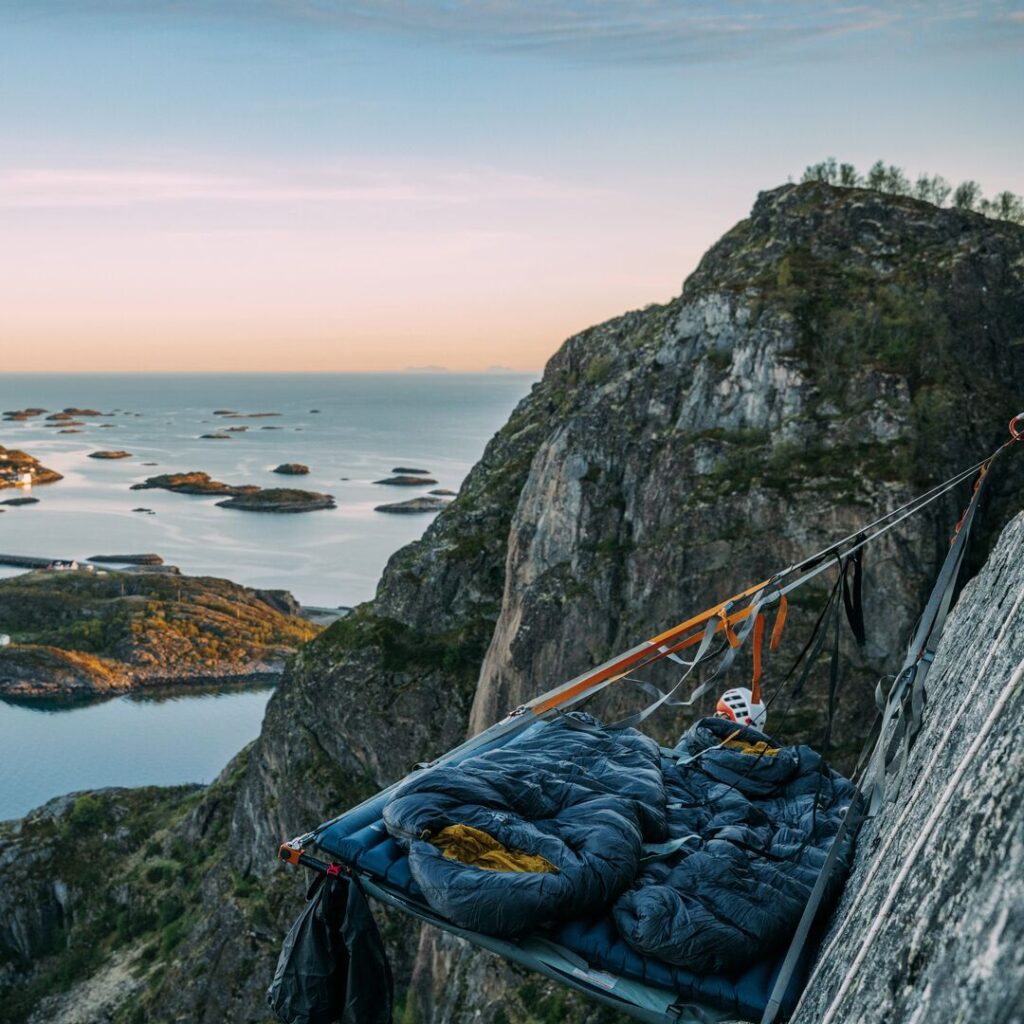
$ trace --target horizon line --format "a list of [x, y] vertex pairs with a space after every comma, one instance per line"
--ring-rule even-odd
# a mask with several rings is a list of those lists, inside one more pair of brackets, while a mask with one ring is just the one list
[[446, 376], [468, 375], [507, 376], [540, 375], [544, 368], [528, 369], [503, 369], [499, 370], [479, 369], [426, 369], [404, 368], [391, 370], [191, 370], [6, 370], [4, 376], [52, 376], [63, 375], [86, 376], [117, 375], [133, 376], [152, 375], [220, 375], [243, 376], [355, 375], [391, 375]]

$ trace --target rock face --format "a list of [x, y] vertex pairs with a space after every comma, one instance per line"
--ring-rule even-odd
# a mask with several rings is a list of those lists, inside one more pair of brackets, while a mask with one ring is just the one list
[[[266, 1020], [263, 995], [281, 936], [300, 905], [302, 882], [273, 861], [276, 844], [354, 803], [532, 696], [839, 537], [992, 451], [1018, 405], [1024, 359], [1024, 229], [978, 216], [869, 192], [810, 184], [784, 187], [760, 196], [750, 216], [712, 248], [674, 301], [625, 315], [570, 338], [489, 445], [455, 500], [430, 523], [421, 540], [391, 557], [374, 600], [337, 622], [297, 653], [270, 703], [261, 736], [215, 787], [159, 839], [204, 852], [201, 902], [187, 901], [177, 880], [151, 884], [132, 875], [123, 886], [68, 897], [66, 915], [43, 942], [25, 942], [9, 983], [15, 995], [61, 981], [74, 992], [128, 960], [145, 980], [117, 1005], [118, 1019], [205, 1024]], [[535, 1020], [597, 1022], [602, 1011], [451, 939], [381, 914], [409, 1019], [425, 1024], [494, 1024]], [[870, 550], [866, 567], [867, 648], [847, 651], [834, 754], [846, 766], [860, 744], [877, 672], [893, 670], [966, 495], [958, 493], [934, 504]], [[114, 894], [127, 902], [176, 898], [189, 908], [178, 944], [154, 954], [159, 971], [145, 966], [152, 933], [96, 932]], [[1020, 502], [1022, 461], [1006, 457], [998, 468], [975, 542], [979, 559]], [[821, 741], [825, 667], [773, 727], [780, 739]], [[801, 645], [824, 593], [807, 587], [765, 683], [770, 692]], [[14, 878], [0, 893], [0, 926], [25, 893]], [[79, 949], [99, 949], [104, 957], [73, 969], [48, 953], [60, 944], [67, 965]], [[670, 739], [690, 718], [666, 715], [654, 729]], [[909, 929], [904, 950], [923, 947]], [[44, 1019], [71, 1024], [56, 1011]]]
[[890, 781], [890, 798], [879, 815], [861, 829], [855, 865], [793, 1024], [855, 1024], [878, 1021], [1020, 1021], [1024, 988], [1024, 893], [1024, 799], [1019, 782], [1024, 775], [1024, 631], [1020, 626], [1024, 605], [1024, 515], [1020, 515], [1008, 526], [988, 563], [964, 591], [950, 619], [928, 681], [928, 701], [923, 724], [903, 777]]
[[224, 580], [137, 572], [100, 575], [83, 572], [36, 572], [0, 581], [0, 618], [14, 643], [0, 650], [0, 693], [25, 697], [111, 693], [149, 685], [217, 679], [240, 680], [278, 676], [288, 655], [318, 632], [308, 621], [286, 610], [296, 605], [291, 595], [255, 591]]

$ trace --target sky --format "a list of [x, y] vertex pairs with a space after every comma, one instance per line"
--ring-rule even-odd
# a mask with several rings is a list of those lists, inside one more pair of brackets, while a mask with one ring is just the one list
[[877, 158], [953, 180], [977, 179], [987, 192], [1024, 192], [1024, 0], [931, 0], [919, 3], [603, 0], [0, 0], [0, 371], [368, 371], [434, 365], [460, 370], [538, 370], [567, 336], [633, 307], [670, 300], [709, 245], [749, 211], [758, 191], [777, 186], [830, 154], [866, 169]]

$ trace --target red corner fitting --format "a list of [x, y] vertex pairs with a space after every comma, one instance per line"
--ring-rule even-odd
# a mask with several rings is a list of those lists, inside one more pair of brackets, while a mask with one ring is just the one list
[[295, 865], [299, 864], [302, 851], [298, 848], [290, 846], [288, 843], [282, 843], [279, 847], [278, 856], [281, 861]]
[[340, 866], [336, 863], [332, 863], [327, 865], [326, 872], [325, 872], [327, 876], [339, 876], [341, 872]]

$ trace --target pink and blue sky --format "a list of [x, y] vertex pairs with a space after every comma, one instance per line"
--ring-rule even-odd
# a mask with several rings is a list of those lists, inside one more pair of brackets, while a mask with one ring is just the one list
[[748, 3], [548, 0], [3, 0], [0, 10], [0, 353], [4, 370], [395, 370], [426, 363], [473, 371], [495, 365], [537, 370], [567, 335], [622, 311], [673, 296], [706, 247], [747, 212], [756, 195], [831, 153], [865, 168], [880, 157], [917, 172], [979, 180], [987, 193], [1024, 190], [1024, 2], [954, 0], [888, 4], [756, 0]]

